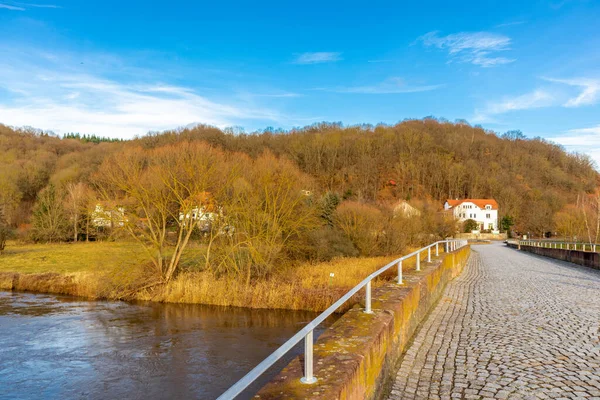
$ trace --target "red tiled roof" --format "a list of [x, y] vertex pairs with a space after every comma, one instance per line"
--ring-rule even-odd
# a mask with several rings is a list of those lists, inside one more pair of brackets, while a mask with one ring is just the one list
[[482, 209], [484, 209], [486, 205], [491, 205], [492, 209], [497, 210], [498, 208], [498, 203], [493, 199], [465, 199], [455, 200], [449, 199], [447, 200], [448, 204], [452, 207], [455, 207], [465, 202], [469, 202], [473, 203], [478, 207]]

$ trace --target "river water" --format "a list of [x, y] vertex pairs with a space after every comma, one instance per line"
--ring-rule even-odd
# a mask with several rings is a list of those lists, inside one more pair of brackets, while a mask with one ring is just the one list
[[[88, 301], [73, 297], [0, 291], [0, 399], [214, 399], [317, 315], [313, 313], [272, 310], [256, 310], [193, 305]], [[267, 376], [255, 385], [254, 392], [267, 381]], [[286, 360], [278, 365], [279, 369], [294, 356], [290, 355]], [[294, 354], [299, 354], [303, 348], [297, 346]], [[252, 396], [250, 390], [242, 399]], [[334, 321], [329, 320], [325, 327]]]

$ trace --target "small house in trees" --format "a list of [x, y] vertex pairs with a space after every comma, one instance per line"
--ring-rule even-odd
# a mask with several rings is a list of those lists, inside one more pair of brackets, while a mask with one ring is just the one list
[[393, 214], [395, 218], [400, 216], [405, 217], [417, 217], [421, 215], [421, 211], [414, 207], [410, 205], [407, 201], [402, 200], [398, 202], [393, 206]]
[[458, 221], [463, 222], [469, 219], [473, 220], [477, 222], [480, 230], [498, 231], [498, 203], [493, 199], [448, 199], [444, 205], [444, 209], [450, 211]]
[[122, 207], [108, 207], [102, 204], [96, 204], [94, 210], [91, 214], [91, 221], [93, 226], [97, 228], [109, 228], [120, 227], [124, 226], [125, 222], [127, 221], [127, 217], [125, 215], [125, 209]]
[[179, 221], [185, 224], [187, 220], [194, 222], [202, 232], [208, 232], [221, 213], [220, 207], [216, 205], [215, 200], [211, 193], [207, 192], [202, 192], [187, 199], [183, 203], [179, 213]]

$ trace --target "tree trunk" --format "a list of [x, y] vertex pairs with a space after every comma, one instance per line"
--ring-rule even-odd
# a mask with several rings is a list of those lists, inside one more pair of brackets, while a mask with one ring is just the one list
[[78, 214], [75, 214], [74, 217], [74, 226], [73, 224], [74, 232], [74, 242], [77, 242], [78, 240]]

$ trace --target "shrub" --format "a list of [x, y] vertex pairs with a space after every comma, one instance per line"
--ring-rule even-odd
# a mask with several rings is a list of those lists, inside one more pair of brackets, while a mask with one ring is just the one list
[[340, 229], [359, 251], [361, 255], [366, 256], [377, 255], [379, 252], [379, 242], [384, 232], [385, 219], [383, 213], [377, 208], [373, 206], [353, 201], [345, 201], [339, 206], [334, 215], [335, 226]]
[[465, 233], [470, 233], [471, 231], [476, 230], [479, 228], [479, 225], [475, 220], [471, 219], [467, 219], [463, 224], [463, 228]]
[[329, 261], [338, 257], [357, 257], [359, 252], [352, 242], [343, 232], [336, 228], [325, 226], [307, 233], [306, 247], [304, 253], [307, 260], [314, 261]]

